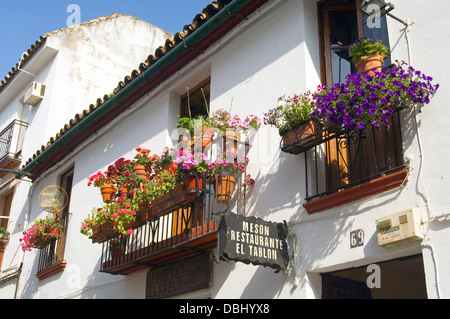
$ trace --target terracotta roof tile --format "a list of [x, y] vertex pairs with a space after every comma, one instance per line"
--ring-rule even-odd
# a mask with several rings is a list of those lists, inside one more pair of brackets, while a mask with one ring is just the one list
[[166, 40], [165, 44], [157, 49], [153, 55], [149, 55], [146, 60], [140, 64], [138, 69], [132, 71], [130, 75], [126, 76], [123, 81], [120, 81], [112, 93], [96, 100], [96, 104], [91, 104], [87, 110], [84, 110], [82, 114], [75, 115], [75, 118], [68, 123], [64, 127], [55, 137], [51, 138], [47, 146], [42, 146], [40, 151], [37, 151], [35, 155], [27, 161], [24, 167], [37, 158], [49, 146], [59, 139], [78, 123], [82, 121], [98, 108], [102, 106], [105, 102], [115, 95], [128, 85], [135, 79], [158, 61], [190, 35], [220, 11], [224, 9], [224, 7], [233, 0], [218, 0], [208, 5], [203, 9], [202, 13], [196, 15], [191, 24], [185, 25], [182, 32], [177, 32], [173, 37]]

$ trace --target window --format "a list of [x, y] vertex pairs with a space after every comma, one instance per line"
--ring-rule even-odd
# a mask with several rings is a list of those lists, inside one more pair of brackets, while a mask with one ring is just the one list
[[[11, 206], [13, 198], [13, 193], [10, 194], [3, 198], [4, 201], [2, 214], [0, 216], [0, 227], [4, 228], [7, 232], [8, 230], [9, 218], [10, 214]], [[3, 256], [6, 244], [9, 237], [9, 235], [8, 235], [3, 239], [5, 240], [0, 240], [0, 270], [2, 264]]]
[[64, 254], [66, 238], [66, 233], [68, 228], [69, 216], [69, 211], [74, 169], [72, 168], [61, 176], [59, 186], [64, 189], [67, 194], [67, 203], [63, 210], [59, 214], [63, 228], [62, 235], [56, 240], [47, 245], [40, 250], [39, 259], [38, 272], [37, 277], [42, 280], [51, 276], [65, 269], [66, 263], [64, 259]]
[[[361, 0], [328, 0], [319, 2], [319, 16], [320, 30], [319, 30], [321, 41], [320, 45], [322, 58], [321, 62], [322, 78], [322, 82], [326, 84], [341, 83], [345, 80], [346, 75], [357, 72], [349, 57], [348, 50], [349, 46], [355, 41], [360, 38], [365, 37], [382, 40], [389, 47], [389, 40], [387, 32], [387, 27], [386, 16], [381, 17], [379, 27], [375, 27], [365, 24], [366, 17], [360, 11]], [[389, 65], [391, 60], [387, 59], [385, 64]]]
[[199, 116], [208, 116], [209, 112], [210, 92], [210, 79], [207, 79], [194, 88], [192, 89], [187, 88], [187, 93], [181, 97], [181, 102], [180, 117], [186, 117], [195, 118]]
[[[348, 133], [326, 133], [325, 142], [308, 150], [305, 154], [307, 200], [311, 201], [344, 191], [354, 186], [372, 181], [377, 178], [400, 171], [404, 168], [399, 111], [391, 118], [391, 130], [376, 130], [372, 127]], [[373, 30], [364, 25], [364, 17], [360, 10], [361, 0], [348, 0], [330, 1], [319, 2], [320, 39], [322, 75], [323, 84], [331, 85], [345, 81], [348, 74], [357, 72], [349, 57], [348, 48], [354, 41], [364, 36], [383, 40], [387, 43], [387, 31], [385, 19], [381, 21], [381, 28]], [[332, 202], [328, 196], [328, 204], [320, 207], [330, 208], [333, 204], [343, 203], [339, 200]], [[312, 208], [315, 204], [306, 204], [309, 213], [314, 212]], [[346, 201], [352, 201], [351, 195]]]

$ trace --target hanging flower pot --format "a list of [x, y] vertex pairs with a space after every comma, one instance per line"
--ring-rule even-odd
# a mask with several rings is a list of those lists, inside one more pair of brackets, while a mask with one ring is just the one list
[[204, 148], [210, 146], [211, 143], [213, 139], [215, 133], [213, 129], [209, 127], [205, 127], [205, 128], [202, 135], [202, 147]]
[[[189, 176], [185, 176], [184, 181], [186, 188], [192, 192], [196, 192], [196, 188], [202, 189], [203, 187], [203, 176], [201, 175], [187, 175]], [[198, 185], [197, 183], [198, 180]]]
[[100, 186], [100, 188], [103, 200], [106, 203], [110, 203], [114, 198], [116, 192], [116, 188], [111, 184], [107, 184]]
[[230, 152], [232, 156], [236, 156], [237, 152], [238, 142], [238, 135], [236, 132], [230, 131], [226, 131], [224, 135], [225, 139], [224, 138], [223, 151], [226, 155], [229, 151]]
[[147, 166], [143, 165], [137, 165], [133, 167], [133, 171], [140, 177], [144, 179], [148, 179], [150, 177], [151, 171]]
[[216, 199], [218, 203], [223, 203], [227, 204], [231, 198], [231, 197], [233, 193], [236, 180], [234, 176], [228, 175], [218, 175], [213, 177], [213, 184], [216, 195]]

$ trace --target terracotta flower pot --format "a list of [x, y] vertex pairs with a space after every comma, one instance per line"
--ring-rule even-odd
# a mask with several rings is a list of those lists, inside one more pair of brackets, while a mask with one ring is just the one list
[[227, 152], [231, 152], [232, 156], [236, 156], [237, 152], [238, 142], [238, 134], [232, 131], [227, 131], [224, 136], [225, 138], [223, 146], [223, 150], [224, 154], [227, 154]]
[[219, 175], [214, 177], [213, 181], [213, 185], [215, 190], [216, 195], [216, 199], [218, 203], [223, 203], [227, 204], [231, 198], [232, 195], [234, 190], [236, 180], [234, 176], [226, 175]]
[[202, 176], [198, 176], [198, 184], [197, 186], [196, 180], [196, 176], [193, 176], [189, 175], [191, 176], [186, 176], [184, 179], [184, 181], [186, 188], [192, 192], [196, 192], [195, 188], [203, 189], [203, 178]]
[[362, 59], [358, 60], [355, 64], [355, 66], [360, 73], [365, 73], [371, 76], [375, 75], [375, 72], [379, 72], [381, 71], [384, 60], [384, 58], [377, 54], [375, 55], [370, 55]]
[[204, 148], [210, 146], [211, 143], [213, 139], [214, 135], [214, 131], [212, 128], [206, 127], [204, 130], [202, 137], [202, 147]]
[[147, 166], [143, 165], [137, 165], [133, 167], [133, 171], [140, 177], [144, 179], [148, 179], [150, 177], [151, 173], [151, 171]]
[[116, 189], [113, 185], [109, 184], [105, 184], [100, 187], [103, 200], [106, 203], [110, 203], [113, 199], [115, 195], [116, 191]]

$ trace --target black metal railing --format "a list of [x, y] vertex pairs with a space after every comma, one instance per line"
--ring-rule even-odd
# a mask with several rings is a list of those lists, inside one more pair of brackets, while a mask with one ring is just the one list
[[[235, 174], [222, 169], [213, 176], [207, 175], [194, 175], [195, 183], [188, 187], [182, 182], [178, 188], [167, 194], [163, 200], [159, 199], [152, 202], [152, 206], [137, 213], [135, 223], [131, 225], [134, 233], [126, 235], [119, 234], [102, 241], [102, 253], [99, 271], [117, 275], [126, 275], [140, 269], [153, 267], [194, 254], [210, 250], [217, 246], [218, 224], [223, 213], [230, 208], [241, 214], [245, 214], [245, 199], [244, 180], [245, 176], [242, 172]], [[202, 150], [210, 159], [221, 158], [231, 150], [237, 155], [225, 159], [236, 161], [248, 152], [249, 144], [225, 137], [213, 140], [210, 146]]]
[[383, 128], [378, 130], [371, 126], [363, 130], [357, 130], [349, 132], [342, 131], [324, 130], [318, 133], [323, 136], [320, 142], [298, 152], [304, 154], [305, 176], [306, 200], [310, 200], [328, 195], [366, 182], [376, 178], [404, 168], [404, 163], [402, 145], [402, 138], [399, 112], [395, 112], [390, 121], [390, 129]]
[[21, 153], [23, 140], [26, 129], [28, 125], [27, 123], [19, 120], [13, 120], [0, 134], [0, 161], [3, 161], [5, 157], [10, 157], [19, 159]]
[[39, 255], [38, 269], [37, 273], [39, 273], [50, 267], [63, 261], [64, 261], [64, 254], [66, 237], [66, 233], [68, 221], [68, 215], [64, 214], [60, 221], [61, 228], [61, 232], [59, 236], [42, 247], [40, 248]]
[[[196, 176], [196, 188], [190, 188], [180, 187], [184, 190], [179, 193], [174, 193], [165, 200], [137, 214], [137, 226], [133, 228], [134, 233], [129, 235], [118, 235], [103, 242], [100, 271], [115, 274], [127, 274], [130, 270], [142, 267], [151, 267], [216, 247], [217, 243], [217, 234], [219, 217], [229, 206], [233, 193], [240, 192], [238, 188], [241, 184], [241, 178], [236, 177], [234, 191], [231, 187], [226, 189], [226, 194], [217, 194], [219, 178], [213, 178], [204, 174], [203, 176]], [[142, 222], [140, 216], [149, 214], [153, 215]], [[226, 200], [221, 196], [228, 196]]]

